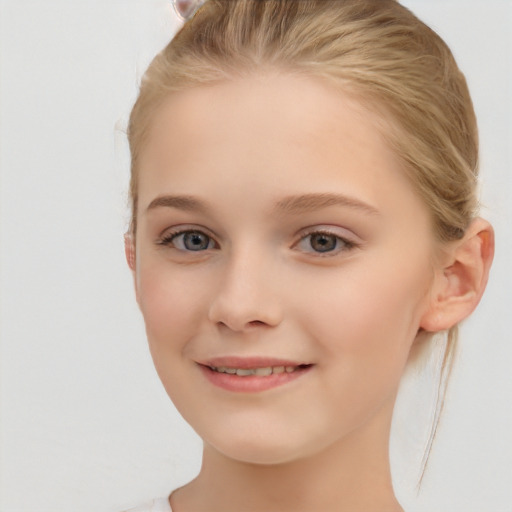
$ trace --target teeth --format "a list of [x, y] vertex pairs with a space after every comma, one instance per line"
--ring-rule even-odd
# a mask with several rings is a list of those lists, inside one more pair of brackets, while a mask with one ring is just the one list
[[225, 373], [242, 377], [255, 375], [262, 377], [269, 376], [273, 374], [291, 373], [298, 369], [298, 366], [284, 366], [268, 367], [258, 368], [244, 369], [230, 368], [222, 366], [223, 367], [209, 367], [213, 370], [220, 373]]
[[254, 370], [255, 375], [260, 376], [268, 376], [272, 374], [273, 372], [272, 368], [271, 367], [268, 367], [264, 368], [258, 368]]
[[237, 368], [236, 373], [238, 376], [245, 376], [254, 375], [255, 371], [256, 370], [248, 369], [238, 369]]

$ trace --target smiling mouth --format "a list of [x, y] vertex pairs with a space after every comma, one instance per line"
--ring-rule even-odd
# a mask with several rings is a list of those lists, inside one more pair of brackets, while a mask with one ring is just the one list
[[308, 368], [312, 365], [302, 364], [301, 365], [291, 366], [274, 366], [251, 368], [237, 368], [222, 366], [217, 367], [208, 365], [209, 369], [215, 372], [243, 377], [255, 376], [260, 377], [267, 377], [276, 374], [291, 373]]
[[223, 356], [197, 363], [208, 381], [216, 387], [230, 392], [241, 393], [258, 393], [290, 384], [297, 380], [301, 380], [303, 376], [309, 373], [315, 365], [291, 360], [268, 357], [249, 357]]

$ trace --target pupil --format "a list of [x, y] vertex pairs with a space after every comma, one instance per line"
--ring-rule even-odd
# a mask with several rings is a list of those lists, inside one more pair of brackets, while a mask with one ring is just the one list
[[336, 248], [337, 240], [335, 236], [323, 234], [316, 234], [311, 236], [311, 245], [314, 250], [318, 252], [325, 252], [330, 251]]
[[189, 250], [194, 251], [204, 250], [208, 248], [209, 242], [209, 237], [201, 233], [189, 233], [184, 236], [184, 243], [185, 247]]

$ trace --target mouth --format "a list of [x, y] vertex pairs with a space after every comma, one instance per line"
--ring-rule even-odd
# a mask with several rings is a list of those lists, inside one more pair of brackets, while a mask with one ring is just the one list
[[217, 358], [198, 365], [209, 382], [222, 389], [233, 392], [252, 393], [264, 391], [284, 385], [296, 380], [310, 371], [315, 365], [288, 361], [264, 358]]
[[214, 372], [227, 374], [231, 375], [235, 375], [239, 377], [247, 377], [251, 376], [266, 377], [273, 375], [287, 373], [289, 374], [298, 371], [305, 369], [311, 366], [310, 364], [300, 364], [298, 365], [286, 365], [246, 368], [239, 368], [223, 366], [212, 366], [208, 365], [208, 368]]

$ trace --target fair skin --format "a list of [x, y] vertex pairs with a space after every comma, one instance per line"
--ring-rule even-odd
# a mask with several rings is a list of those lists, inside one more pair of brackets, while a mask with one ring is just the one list
[[[389, 430], [397, 387], [418, 329], [435, 330], [447, 328], [472, 312], [484, 288], [492, 253], [492, 230], [484, 221], [475, 220], [465, 240], [441, 248], [434, 238], [431, 217], [376, 127], [377, 119], [354, 100], [314, 79], [274, 73], [265, 74], [173, 93], [155, 115], [148, 141], [141, 156], [136, 239], [127, 236], [126, 254], [134, 275], [137, 301], [144, 317], [151, 353], [160, 378], [179, 411], [204, 440], [203, 462], [199, 477], [170, 496], [174, 512], [282, 511], [393, 512], [402, 510], [393, 493], [388, 457]], [[261, 368], [262, 375], [244, 376], [232, 373], [237, 370]]]

